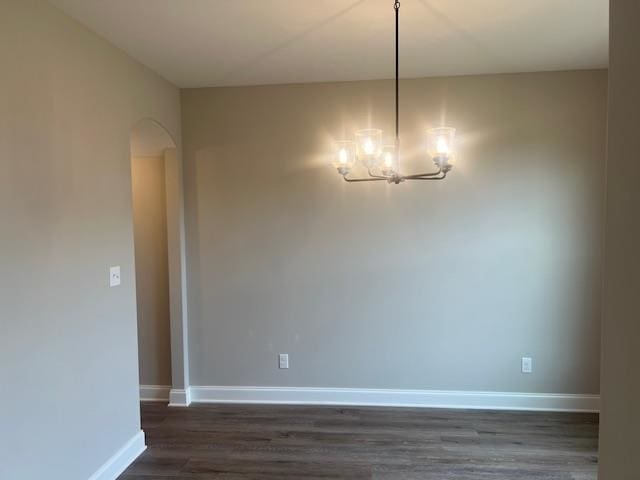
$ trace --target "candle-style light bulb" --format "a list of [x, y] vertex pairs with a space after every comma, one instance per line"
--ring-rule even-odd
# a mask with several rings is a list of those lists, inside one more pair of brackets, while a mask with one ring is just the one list
[[355, 135], [356, 136], [357, 158], [368, 168], [375, 168], [377, 164], [381, 161], [382, 135], [382, 131], [378, 129], [365, 129], [361, 130], [358, 130]]
[[346, 165], [348, 161], [348, 154], [346, 149], [345, 148], [341, 148], [339, 151], [339, 161], [341, 165]]
[[397, 159], [397, 153], [396, 146], [392, 144], [388, 145], [384, 145], [382, 148], [382, 161], [381, 170], [383, 175], [388, 176], [392, 176], [396, 174], [398, 170]]
[[451, 169], [451, 162], [454, 156], [456, 129], [449, 127], [438, 127], [427, 130], [427, 150], [429, 155], [436, 165], [443, 170], [447, 171]]
[[363, 143], [363, 149], [365, 153], [365, 154], [370, 155], [374, 154], [375, 150], [375, 146], [371, 138], [366, 138]]
[[450, 153], [450, 149], [446, 138], [442, 136], [438, 138], [437, 147], [437, 151], [439, 155], [447, 155]]
[[354, 142], [348, 141], [338, 141], [335, 145], [335, 152], [333, 160], [333, 164], [340, 174], [344, 176], [350, 172], [356, 160], [355, 150], [355, 146]]

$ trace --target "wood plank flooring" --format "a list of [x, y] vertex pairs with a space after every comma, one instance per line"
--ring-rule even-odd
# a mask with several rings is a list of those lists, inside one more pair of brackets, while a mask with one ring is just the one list
[[148, 449], [118, 480], [192, 480], [215, 479], [238, 480], [312, 479], [457, 480], [597, 480], [598, 414], [450, 410], [433, 409], [282, 406], [195, 405], [188, 408], [170, 408], [160, 403], [142, 403], [142, 422]]

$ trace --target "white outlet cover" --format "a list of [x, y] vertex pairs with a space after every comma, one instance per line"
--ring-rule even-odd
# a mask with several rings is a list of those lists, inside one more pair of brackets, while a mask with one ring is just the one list
[[112, 266], [109, 270], [109, 286], [112, 287], [119, 286], [121, 283], [121, 273], [120, 266]]
[[532, 358], [530, 357], [522, 357], [521, 369], [523, 373], [527, 374], [532, 373]]

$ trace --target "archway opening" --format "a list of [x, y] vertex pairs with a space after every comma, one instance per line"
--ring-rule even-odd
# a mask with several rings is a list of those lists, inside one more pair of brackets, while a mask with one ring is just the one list
[[170, 272], [171, 216], [171, 192], [176, 189], [168, 183], [172, 181], [171, 168], [176, 159], [176, 144], [164, 128], [152, 119], [143, 119], [134, 126], [131, 132], [131, 167], [135, 257], [138, 334], [138, 349], [140, 396], [142, 400], [167, 400], [172, 385], [171, 338], [171, 291]]

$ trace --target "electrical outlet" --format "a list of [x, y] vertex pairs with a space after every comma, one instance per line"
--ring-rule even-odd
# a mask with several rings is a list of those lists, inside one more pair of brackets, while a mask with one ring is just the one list
[[121, 284], [121, 277], [120, 266], [112, 266], [109, 270], [109, 287], [113, 287], [118, 286]]
[[530, 357], [522, 357], [521, 365], [521, 369], [522, 373], [528, 374], [532, 373], [532, 358]]
[[278, 359], [279, 357], [279, 369], [288, 369], [289, 367], [289, 358], [288, 354], [279, 354]]

